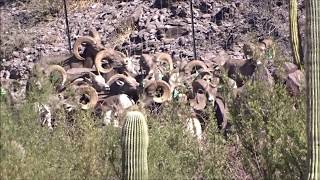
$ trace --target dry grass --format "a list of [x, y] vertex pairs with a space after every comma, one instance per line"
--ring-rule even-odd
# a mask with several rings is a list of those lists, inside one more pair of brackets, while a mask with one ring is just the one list
[[68, 9], [71, 11], [79, 11], [87, 8], [93, 5], [93, 3], [101, 2], [101, 0], [72, 0], [70, 1], [69, 1], [68, 5]]

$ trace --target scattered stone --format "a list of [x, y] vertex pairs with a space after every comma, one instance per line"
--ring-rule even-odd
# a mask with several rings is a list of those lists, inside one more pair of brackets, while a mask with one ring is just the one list
[[[130, 40], [124, 40], [125, 43], [118, 44], [119, 49], [129, 49], [135, 54], [156, 52], [162, 49], [174, 54], [175, 58], [189, 60], [193, 58], [193, 53], [190, 5], [188, 1], [153, 0], [152, 1], [132, 0], [124, 2], [114, 1], [107, 3], [94, 3], [82, 11], [70, 12], [69, 17], [71, 41], [72, 45], [77, 37], [86, 35], [88, 28], [94, 28], [100, 33], [103, 45], [107, 45], [117, 34], [118, 27], [127, 26], [132, 28], [129, 36]], [[275, 38], [284, 56], [291, 56], [291, 50], [288, 40], [289, 26], [287, 21], [288, 13], [286, 8], [288, 4], [284, 2], [274, 4], [275, 10], [271, 8], [267, 10], [258, 3], [246, 3], [246, 1], [223, 2], [219, 2], [211, 0], [194, 0], [194, 18], [196, 34], [197, 57], [205, 59], [209, 58], [213, 60], [219, 55], [218, 52], [225, 51], [230, 58], [239, 60], [243, 59], [242, 47], [239, 43], [247, 41], [247, 33], [254, 33], [258, 36], [263, 36], [268, 33]], [[5, 11], [1, 12], [3, 29], [18, 29], [13, 22], [20, 22], [22, 25], [22, 30], [13, 35], [11, 31], [4, 32], [3, 36], [12, 36], [17, 43], [21, 43], [21, 47], [13, 50], [8, 57], [0, 57], [6, 61], [1, 61], [0, 74], [5, 70], [10, 72], [10, 78], [16, 79], [27, 78], [34, 62], [41, 56], [58, 55], [62, 53], [69, 53], [67, 37], [65, 30], [64, 16], [57, 16], [51, 21], [38, 23], [42, 20], [36, 18], [33, 13], [13, 5], [10, 12]], [[289, 73], [297, 69], [290, 65], [286, 67]], [[300, 19], [305, 19], [304, 14], [299, 14]], [[204, 56], [209, 52], [213, 53], [209, 57]], [[274, 30], [270, 32], [266, 25]], [[23, 38], [20, 39], [21, 34]]]

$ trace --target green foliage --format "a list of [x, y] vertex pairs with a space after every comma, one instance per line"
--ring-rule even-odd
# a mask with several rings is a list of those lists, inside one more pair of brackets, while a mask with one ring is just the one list
[[306, 157], [307, 151], [306, 147], [305, 114], [306, 110], [303, 96], [295, 99], [290, 97], [285, 90], [285, 88], [277, 85], [272, 92], [259, 84], [254, 84], [256, 85], [247, 87], [245, 91], [240, 97], [236, 99], [231, 109], [233, 128], [235, 135], [235, 143], [240, 147], [240, 151], [246, 171], [255, 179], [302, 179], [306, 172]]
[[218, 131], [212, 112], [211, 114], [210, 123], [206, 130], [206, 140], [200, 146], [195, 137], [192, 137], [189, 133], [185, 131], [186, 127], [186, 118], [191, 114], [188, 108], [181, 104], [170, 104], [162, 113], [156, 116], [148, 117], [149, 133], [150, 139], [148, 153], [149, 177], [156, 179], [188, 179], [195, 178], [216, 179], [228, 179], [229, 175], [227, 171], [227, 147], [224, 142], [223, 137]]
[[[0, 169], [2, 179], [120, 179], [121, 175], [121, 129], [115, 128], [111, 126], [101, 126], [100, 120], [91, 116], [91, 112], [86, 112], [78, 110], [71, 115], [63, 110], [59, 110], [54, 113], [54, 128], [51, 132], [46, 126], [41, 127], [37, 114], [34, 110], [34, 102], [38, 102], [45, 103], [49, 101], [48, 95], [54, 93], [52, 89], [52, 85], [49, 83], [41, 88], [32, 88], [32, 92], [29, 92], [28, 100], [19, 109], [12, 109], [1, 97], [1, 106], [0, 110], [1, 114]], [[206, 131], [208, 135], [207, 142], [203, 144], [203, 150], [199, 150], [199, 145], [194, 137], [185, 131], [185, 118], [188, 114], [188, 110], [182, 106], [184, 116], [177, 116], [176, 104], [165, 108], [160, 114], [154, 115], [147, 113], [149, 133], [148, 164], [149, 177], [156, 179], [188, 179], [191, 177], [205, 177], [211, 179], [220, 179], [229, 175], [225, 173], [226, 159], [226, 147], [224, 144], [223, 137], [218, 133], [214, 118]]]
[[120, 164], [115, 162], [119, 162], [121, 158], [120, 151], [120, 132], [116, 129], [112, 127], [101, 128], [89, 112], [84, 112], [80, 111], [74, 112], [72, 118], [63, 111], [55, 112], [54, 121], [55, 127], [53, 131], [49, 131], [46, 126], [41, 127], [41, 122], [38, 121], [38, 116], [34, 109], [34, 102], [47, 102], [51, 100], [44, 97], [53, 91], [49, 86], [44, 86], [39, 90], [33, 89], [34, 91], [29, 94], [28, 101], [16, 110], [9, 106], [1, 99], [1, 106], [0, 110], [1, 118], [1, 130], [0, 155], [1, 159], [0, 166], [2, 179], [80, 179], [110, 177], [118, 177], [120, 172]]
[[[41, 127], [37, 120], [37, 116], [33, 109], [33, 104], [25, 104], [16, 114], [11, 113], [7, 108], [1, 108], [1, 118], [2, 122], [1, 133], [1, 161], [0, 165], [2, 178], [7, 179], [73, 179], [94, 178], [109, 177], [116, 176], [120, 166], [112, 164], [114, 159], [120, 160], [119, 154], [114, 152], [120, 152], [120, 146], [115, 146], [119, 140], [119, 134], [117, 130], [111, 127], [104, 129], [98, 126], [88, 114], [83, 112], [78, 112], [75, 116], [73, 122], [69, 122], [65, 119], [66, 115], [61, 111], [57, 116], [55, 129], [51, 132], [45, 127]], [[0, 107], [5, 107], [2, 103]]]
[[[226, 140], [224, 136], [220, 134], [213, 111], [213, 107], [207, 107], [207, 119], [203, 135], [203, 141], [199, 143], [196, 138], [186, 131], [186, 120], [190, 115], [189, 107], [175, 102], [160, 106], [158, 113], [151, 114], [145, 110], [148, 121], [149, 144], [148, 151], [148, 175], [150, 179], [189, 179], [193, 178], [216, 179], [245, 179], [249, 177], [257, 179], [298, 179], [306, 175], [306, 152], [305, 111], [304, 96], [293, 98], [287, 95], [284, 87], [278, 86], [272, 91], [257, 84], [247, 88], [243, 94], [238, 98], [233, 99], [231, 95], [227, 93], [231, 122], [231, 127], [228, 131]], [[1, 127], [0, 156], [1, 179], [121, 179], [121, 129], [110, 126], [101, 126], [102, 120], [92, 116], [91, 112], [77, 110], [71, 114], [61, 110], [53, 113], [54, 127], [52, 131], [45, 126], [41, 127], [37, 114], [34, 110], [34, 103], [39, 102], [43, 103], [50, 102], [48, 95], [53, 94], [53, 85], [44, 83], [42, 88], [31, 88], [32, 91], [28, 93], [28, 100], [19, 108], [15, 109], [7, 105], [4, 97], [0, 98]]]

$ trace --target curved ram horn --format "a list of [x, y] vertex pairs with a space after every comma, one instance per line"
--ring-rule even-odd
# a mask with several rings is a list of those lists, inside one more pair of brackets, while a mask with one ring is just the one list
[[62, 78], [62, 80], [61, 84], [64, 85], [64, 84], [67, 80], [67, 74], [64, 68], [58, 65], [49, 65], [47, 70], [47, 74], [50, 75], [53, 71], [57, 71], [61, 74]]
[[[160, 97], [156, 96], [153, 97], [153, 101], [157, 103], [162, 103], [171, 99], [171, 92], [170, 87], [168, 83], [162, 80], [153, 80], [155, 81], [151, 81], [145, 89], [147, 90], [145, 91], [149, 91], [150, 86], [151, 87], [151, 91], [156, 92], [158, 88], [161, 88], [162, 90], [163, 91], [161, 96]], [[153, 93], [152, 93], [150, 94], [155, 94]]]
[[79, 49], [82, 44], [83, 43], [87, 43], [93, 45], [97, 44], [96, 43], [96, 41], [93, 37], [87, 36], [83, 36], [85, 37], [79, 37], [75, 42], [73, 48], [73, 53], [75, 57], [79, 60], [85, 61], [84, 60], [86, 59], [84, 58], [81, 56], [80, 57]]
[[121, 79], [129, 84], [130, 86], [135, 87], [139, 86], [139, 83], [133, 78], [129, 76], [127, 76], [123, 74], [117, 74], [115, 75], [114, 75], [108, 80], [106, 84], [110, 87], [113, 83], [120, 79]]
[[68, 69], [66, 72], [67, 74], [74, 75], [80, 74], [88, 72], [92, 72], [96, 70], [92, 68], [70, 68], [72, 69]]
[[197, 67], [199, 67], [205, 70], [209, 69], [208, 68], [206, 64], [202, 61], [198, 60], [194, 60], [192, 61], [191, 61], [185, 65], [184, 70], [184, 71], [187, 75], [191, 75], [192, 74], [192, 70]]
[[158, 53], [156, 56], [156, 62], [159, 62], [160, 61], [168, 63], [169, 67], [169, 70], [172, 71], [173, 69], [173, 63], [172, 59], [170, 55], [166, 53]]
[[98, 101], [98, 94], [94, 88], [88, 85], [80, 85], [75, 87], [77, 93], [78, 92], [83, 93], [88, 95], [90, 96], [89, 100], [90, 99], [88, 103], [86, 104], [81, 104], [81, 108], [86, 110], [87, 109], [94, 108]]
[[197, 93], [198, 93], [200, 89], [200, 92], [203, 91], [208, 94], [209, 101], [211, 101], [215, 99], [217, 92], [217, 88], [214, 84], [210, 83], [203, 79], [200, 79], [193, 81], [192, 86], [194, 92]]
[[125, 63], [124, 58], [126, 57], [122, 52], [107, 48], [104, 49], [98, 52], [95, 58], [95, 65], [98, 72], [100, 75], [100, 72], [105, 73], [111, 72], [110, 71], [114, 68], [112, 67], [106, 69], [102, 67], [102, 60], [105, 58], [109, 58], [113, 60], [111, 61], [117, 62], [121, 65], [124, 65]]
[[112, 51], [111, 53], [111, 49], [106, 49], [104, 50], [103, 50], [97, 53], [96, 57], [95, 58], [95, 65], [98, 72], [100, 75], [100, 72], [105, 73], [106, 73], [110, 72], [113, 68], [111, 67], [107, 69], [103, 68], [102, 65], [102, 60], [107, 57], [111, 55]]
[[209, 83], [202, 79], [198, 79], [194, 81], [193, 80], [192, 87], [194, 92], [196, 93], [200, 90], [207, 91], [209, 88]]
[[125, 54], [119, 51], [115, 50], [113, 50], [115, 55], [117, 55], [122, 58], [128, 57], [125, 55]]

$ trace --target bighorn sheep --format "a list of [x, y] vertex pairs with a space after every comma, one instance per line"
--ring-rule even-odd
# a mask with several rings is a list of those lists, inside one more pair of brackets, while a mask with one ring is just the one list
[[[110, 49], [105, 49], [98, 52], [95, 58], [95, 65], [99, 74], [102, 73], [107, 73], [111, 71], [113, 67], [124, 67], [125, 63], [127, 63], [123, 60], [125, 59], [125, 55], [122, 53], [121, 52]], [[112, 61], [109, 61], [109, 65], [110, 67], [106, 69], [102, 66], [102, 60], [104, 59], [108, 59]]]
[[66, 72], [68, 76], [68, 79], [70, 82], [71, 83], [76, 80], [80, 78], [84, 81], [92, 85], [96, 90], [100, 92], [103, 91], [109, 91], [110, 89], [110, 88], [105, 81], [104, 77], [98, 74], [98, 75], [94, 74], [94, 72], [96, 72], [89, 68], [73, 68], [66, 71]]
[[74, 44], [73, 49], [73, 53], [76, 58], [81, 61], [86, 61], [86, 58], [81, 56], [79, 50], [80, 47], [84, 42], [87, 46], [88, 48], [89, 44], [92, 48], [92, 50], [94, 50], [93, 46], [97, 44], [96, 40], [92, 37], [88, 36], [83, 36], [85, 37], [81, 37], [77, 38], [77, 39]]
[[203, 140], [202, 133], [202, 129], [200, 121], [195, 117], [191, 117], [193, 118], [189, 118], [185, 121], [187, 121], [187, 131], [193, 135], [197, 138], [198, 142], [201, 142], [202, 138]]
[[94, 108], [97, 103], [99, 98], [98, 95], [98, 94], [94, 88], [88, 85], [78, 85], [74, 84], [71, 86], [71, 90], [72, 88], [76, 94], [75, 99], [76, 97], [75, 101], [80, 103], [81, 104], [81, 108], [85, 110], [89, 109]]
[[[144, 66], [148, 72], [147, 73], [146, 80], [163, 80], [163, 78], [167, 78], [168, 79], [170, 77], [164, 77], [171, 73], [173, 69], [173, 64], [172, 59], [170, 55], [166, 53], [159, 53], [152, 57], [147, 55], [143, 55], [141, 59]], [[162, 64], [163, 62], [164, 64], [164, 65]]]
[[[272, 39], [271, 38], [267, 38], [261, 41], [256, 44], [248, 42], [250, 43], [244, 43], [243, 49], [245, 56], [246, 59], [258, 59], [264, 55], [267, 49], [272, 48], [273, 50], [273, 57], [275, 52], [274, 51], [273, 44], [274, 44]], [[260, 63], [258, 60], [258, 64]]]
[[150, 80], [152, 81], [148, 81], [146, 85], [144, 90], [146, 93], [146, 97], [151, 97], [154, 102], [159, 103], [163, 103], [163, 102], [171, 100], [171, 92], [170, 85], [166, 82], [162, 80]]
[[120, 94], [116, 95], [110, 96], [103, 100], [102, 103], [98, 104], [97, 107], [99, 109], [104, 113], [104, 124], [110, 124], [113, 120], [115, 126], [119, 126], [119, 122], [116, 121], [115, 117], [119, 116], [118, 115], [123, 113], [124, 111], [125, 110], [135, 104], [133, 100], [126, 94]]
[[207, 66], [203, 61], [198, 60], [194, 60], [189, 62], [183, 67], [182, 71], [186, 81], [189, 84], [191, 84], [193, 80], [194, 80], [197, 75], [198, 77], [199, 70], [208, 71], [209, 71], [208, 67]]
[[260, 61], [257, 61], [253, 59], [243, 60], [236, 60], [230, 59], [225, 63], [224, 68], [230, 78], [234, 79], [236, 82], [238, 87], [240, 87], [244, 85], [245, 83], [245, 78], [248, 77], [252, 76], [256, 70], [257, 66], [258, 65]]
[[110, 95], [115, 95], [123, 93], [128, 94], [130, 97], [135, 99], [136, 101], [139, 97], [139, 89], [138, 89], [140, 84], [132, 77], [131, 76], [127, 76], [123, 74], [116, 74], [110, 78], [106, 83], [110, 88]]
[[[89, 31], [89, 36], [80, 37], [75, 41], [73, 49], [73, 53], [75, 57], [78, 61], [83, 61], [83, 67], [86, 67], [91, 68], [94, 64], [94, 60], [97, 53], [101, 50], [105, 49], [101, 43], [101, 39], [97, 31], [93, 28], [92, 27]], [[81, 56], [79, 50], [80, 46], [84, 43], [85, 43], [85, 47], [84, 54], [83, 52], [84, 57]]]
[[194, 60], [189, 62], [183, 67], [183, 70], [185, 74], [185, 75], [189, 76], [187, 75], [192, 75], [194, 70], [202, 69], [207, 70], [208, 70], [208, 68], [206, 64], [202, 61], [198, 60]]
[[[197, 79], [192, 82], [192, 88], [194, 93], [199, 96], [199, 93], [204, 95], [209, 102], [214, 103], [217, 92], [217, 86], [219, 82], [219, 78], [214, 77], [213, 78], [211, 74], [203, 74], [201, 79]], [[201, 107], [201, 108], [205, 108], [203, 106], [207, 105], [203, 102]]]

